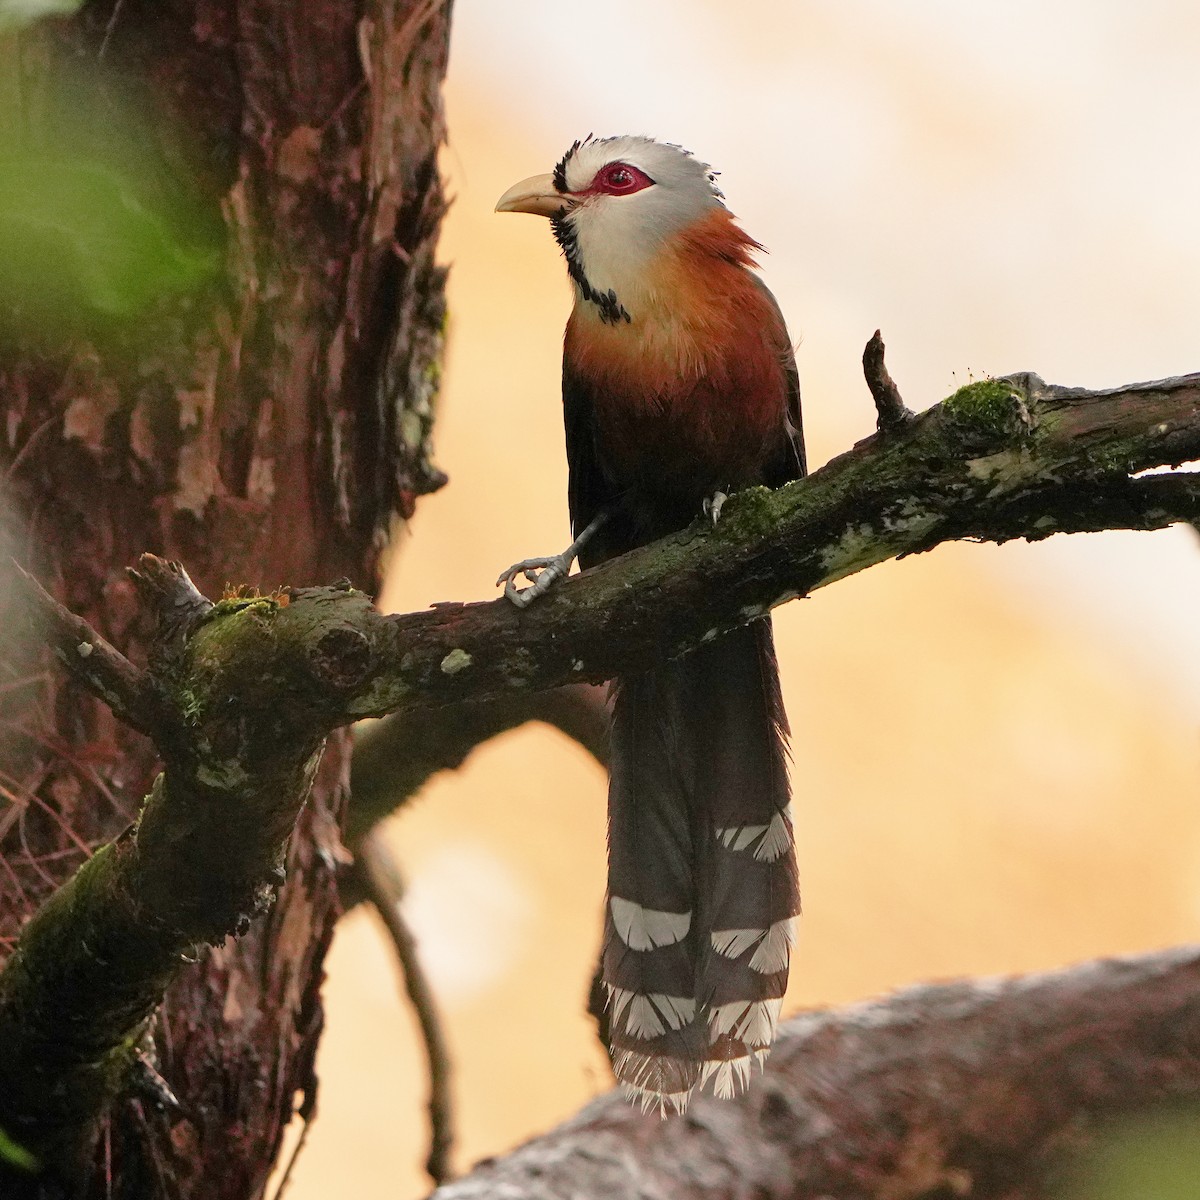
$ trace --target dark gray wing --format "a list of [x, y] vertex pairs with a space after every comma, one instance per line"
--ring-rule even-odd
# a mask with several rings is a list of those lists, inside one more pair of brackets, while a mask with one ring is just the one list
[[783, 315], [773, 294], [756, 274], [753, 279], [761, 289], [777, 319], [782, 338], [781, 352], [787, 387], [787, 405], [784, 434], [779, 454], [768, 466], [764, 480], [768, 486], [777, 487], [804, 476], [807, 472], [806, 457], [803, 431], [799, 380], [794, 351]]
[[600, 512], [608, 512], [609, 518], [578, 556], [581, 570], [631, 549], [637, 544], [632, 523], [622, 504], [622, 495], [605, 469], [597, 439], [593, 390], [563, 361], [563, 400], [566, 449], [569, 471], [568, 497], [572, 536], [576, 537]]

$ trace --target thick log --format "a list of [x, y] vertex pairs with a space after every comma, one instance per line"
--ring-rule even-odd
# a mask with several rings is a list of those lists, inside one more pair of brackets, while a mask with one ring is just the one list
[[1163, 1103], [1200, 1098], [1200, 952], [1194, 947], [1136, 958], [1102, 961], [1043, 975], [913, 988], [881, 1001], [801, 1016], [785, 1023], [761, 1080], [737, 1101], [700, 1100], [681, 1118], [643, 1114], [614, 1092], [596, 1101], [567, 1123], [434, 1193], [434, 1200], [602, 1200], [617, 1196], [654, 1200], [742, 1200], [951, 1200], [1042, 1200], [1047, 1178], [1064, 1150], [1082, 1148], [1101, 1120], [1134, 1116]]

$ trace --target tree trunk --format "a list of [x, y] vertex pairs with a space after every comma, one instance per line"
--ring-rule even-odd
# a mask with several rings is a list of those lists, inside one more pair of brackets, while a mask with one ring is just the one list
[[[433, 258], [444, 202], [437, 166], [450, 5], [446, 0], [154, 0], [104, 0], [70, 20], [44, 24], [7, 47], [1, 84], [31, 178], [72, 150], [92, 164], [98, 145], [137, 171], [139, 192], [129, 211], [164, 213], [182, 259], [210, 264], [199, 287], [153, 297], [129, 320], [109, 312], [27, 312], [0, 285], [0, 397], [7, 546], [54, 594], [134, 660], [144, 661], [150, 638], [125, 571], [144, 550], [184, 561], [202, 591], [217, 595], [228, 581], [265, 588], [346, 578], [372, 593], [390, 523], [445, 480], [430, 464], [428, 443], [444, 327], [444, 273]], [[334, 920], [350, 742], [342, 732], [331, 738], [310, 800], [290, 844], [286, 883], [272, 909], [244, 935], [205, 955], [170, 989], [153, 1033], [160, 1071], [182, 1106], [174, 1115], [131, 1095], [97, 1134], [94, 1195], [219, 1199], [261, 1196], [299, 1091], [314, 1104], [313, 1059], [323, 1020], [318, 987]], [[22, 922], [100, 844], [133, 820], [157, 770], [151, 746], [49, 665], [41, 647], [10, 645], [0, 701], [5, 806], [0, 812], [0, 948], [6, 952]], [[14, 600], [6, 588], [0, 618], [12, 630]]]

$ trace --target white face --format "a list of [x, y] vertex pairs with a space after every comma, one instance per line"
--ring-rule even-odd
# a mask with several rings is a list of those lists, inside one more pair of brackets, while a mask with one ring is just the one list
[[646, 298], [645, 267], [670, 237], [722, 204], [711, 168], [679, 148], [642, 137], [626, 136], [584, 142], [573, 147], [555, 169], [555, 187], [572, 199], [572, 205], [555, 223], [556, 233], [572, 268], [572, 275], [586, 299], [587, 288], [603, 296], [611, 290], [625, 311], [633, 314]]

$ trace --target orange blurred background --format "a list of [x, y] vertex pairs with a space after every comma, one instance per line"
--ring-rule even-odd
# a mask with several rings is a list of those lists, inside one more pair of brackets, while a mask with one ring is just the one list
[[[1195, 152], [1200, 103], [1200, 10], [1179, 0], [1140, 3], [833, 0], [607, 0], [602, 6], [545, 0], [458, 0], [447, 98], [451, 143], [443, 161], [456, 200], [445, 229], [452, 327], [436, 450], [452, 484], [425, 502], [399, 541], [385, 603], [394, 610], [489, 596], [498, 570], [525, 555], [555, 552], [568, 541], [558, 370], [569, 287], [544, 220], [492, 215], [494, 200], [515, 180], [547, 169], [577, 135], [644, 132], [684, 144], [720, 168], [729, 206], [771, 251], [763, 266], [798, 342], [810, 462], [817, 466], [872, 430], [874, 413], [858, 365], [866, 338], [882, 327], [892, 370], [910, 406], [923, 409], [969, 378], [1031, 368], [1054, 382], [1100, 387], [1200, 369], [1200, 162]], [[1195, 802], [1200, 755], [1200, 538], [1185, 530], [1052, 539], [1035, 546], [954, 546], [864, 572], [777, 613], [777, 637], [794, 737], [796, 816], [805, 910], [786, 1011], [870, 996], [913, 981], [1033, 969], [1194, 939], [1200, 910], [1200, 813]], [[460, 1170], [549, 1126], [610, 1085], [583, 1003], [597, 945], [603, 888], [605, 778], [590, 758], [559, 735], [532, 726], [481, 748], [461, 772], [439, 778], [388, 829], [411, 884], [407, 908], [439, 996], [455, 1061]], [[289, 1200], [423, 1195], [425, 1067], [393, 961], [369, 912], [344, 920], [330, 957], [319, 1115], [289, 1189]]]

